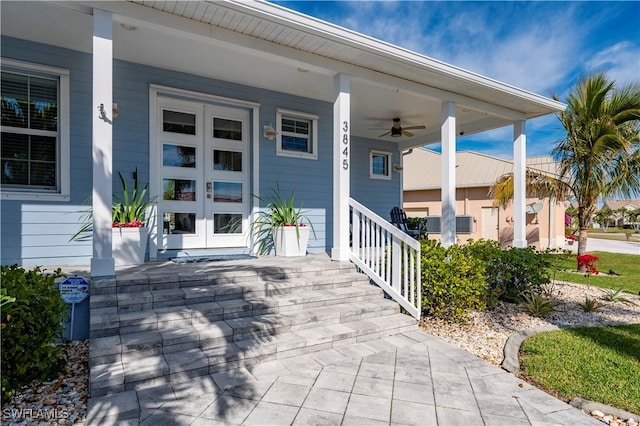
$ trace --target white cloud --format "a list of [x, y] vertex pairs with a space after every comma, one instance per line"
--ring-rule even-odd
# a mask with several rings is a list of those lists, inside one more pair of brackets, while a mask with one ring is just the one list
[[591, 60], [587, 61], [586, 68], [589, 72], [603, 71], [607, 73], [608, 77], [616, 82], [618, 86], [624, 85], [634, 81], [639, 81], [640, 77], [640, 47], [629, 41], [622, 41], [596, 53]]

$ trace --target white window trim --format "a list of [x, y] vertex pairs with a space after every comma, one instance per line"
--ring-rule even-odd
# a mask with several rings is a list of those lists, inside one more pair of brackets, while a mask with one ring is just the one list
[[1, 199], [14, 200], [68, 201], [70, 200], [70, 103], [69, 70], [65, 69], [15, 60], [6, 58], [2, 58], [2, 69], [15, 72], [37, 72], [59, 77], [59, 105], [58, 142], [59, 152], [58, 163], [59, 192], [43, 192], [35, 190], [10, 190], [3, 189], [1, 195]]
[[[276, 142], [276, 155], [281, 156], [316, 160], [318, 157], [318, 122], [319, 118], [317, 115], [301, 112], [277, 108], [276, 113], [276, 129], [277, 133]], [[283, 116], [312, 121], [311, 141], [311, 145], [312, 152], [308, 153], [299, 152], [282, 149], [282, 120]]]
[[[371, 150], [369, 158], [370, 159], [369, 163], [370, 179], [380, 179], [389, 180], [392, 178], [391, 174], [391, 170], [392, 166], [391, 163], [392, 157], [392, 153], [383, 151]], [[379, 156], [387, 156], [387, 175], [373, 174], [373, 159], [374, 155]]]

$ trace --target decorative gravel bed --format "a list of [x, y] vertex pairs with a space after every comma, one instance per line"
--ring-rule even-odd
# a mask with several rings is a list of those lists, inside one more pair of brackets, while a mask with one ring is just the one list
[[35, 382], [15, 393], [9, 402], [3, 405], [1, 419], [2, 425], [64, 425], [81, 424], [86, 420], [88, 393], [88, 340], [70, 342], [65, 345], [65, 352], [67, 356], [67, 365], [65, 371], [57, 379], [46, 382]]

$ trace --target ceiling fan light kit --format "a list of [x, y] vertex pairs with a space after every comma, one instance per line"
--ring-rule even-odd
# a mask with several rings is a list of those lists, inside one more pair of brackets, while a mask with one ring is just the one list
[[423, 125], [419, 125], [409, 126], [404, 128], [401, 126], [401, 122], [400, 118], [393, 118], [393, 124], [390, 131], [383, 133], [377, 137], [385, 137], [390, 135], [392, 137], [400, 137], [404, 136], [407, 137], [411, 137], [415, 135], [407, 130], [425, 129], [427, 127]]

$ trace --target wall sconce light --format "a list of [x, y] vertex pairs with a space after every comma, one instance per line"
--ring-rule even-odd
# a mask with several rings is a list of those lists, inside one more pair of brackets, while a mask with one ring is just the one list
[[277, 134], [277, 131], [273, 128], [272, 124], [268, 124], [270, 125], [265, 125], [263, 128], [263, 135], [266, 139], [271, 140], [273, 140]]
[[393, 165], [393, 170], [398, 173], [401, 173], [403, 169], [403, 165], [402, 167], [401, 165], [397, 163]]
[[112, 115], [113, 119], [119, 118], [118, 117], [120, 113], [120, 110], [117, 103], [113, 103], [112, 108]]
[[505, 220], [508, 223], [512, 224], [514, 221], [513, 217], [509, 216], [507, 216]]

